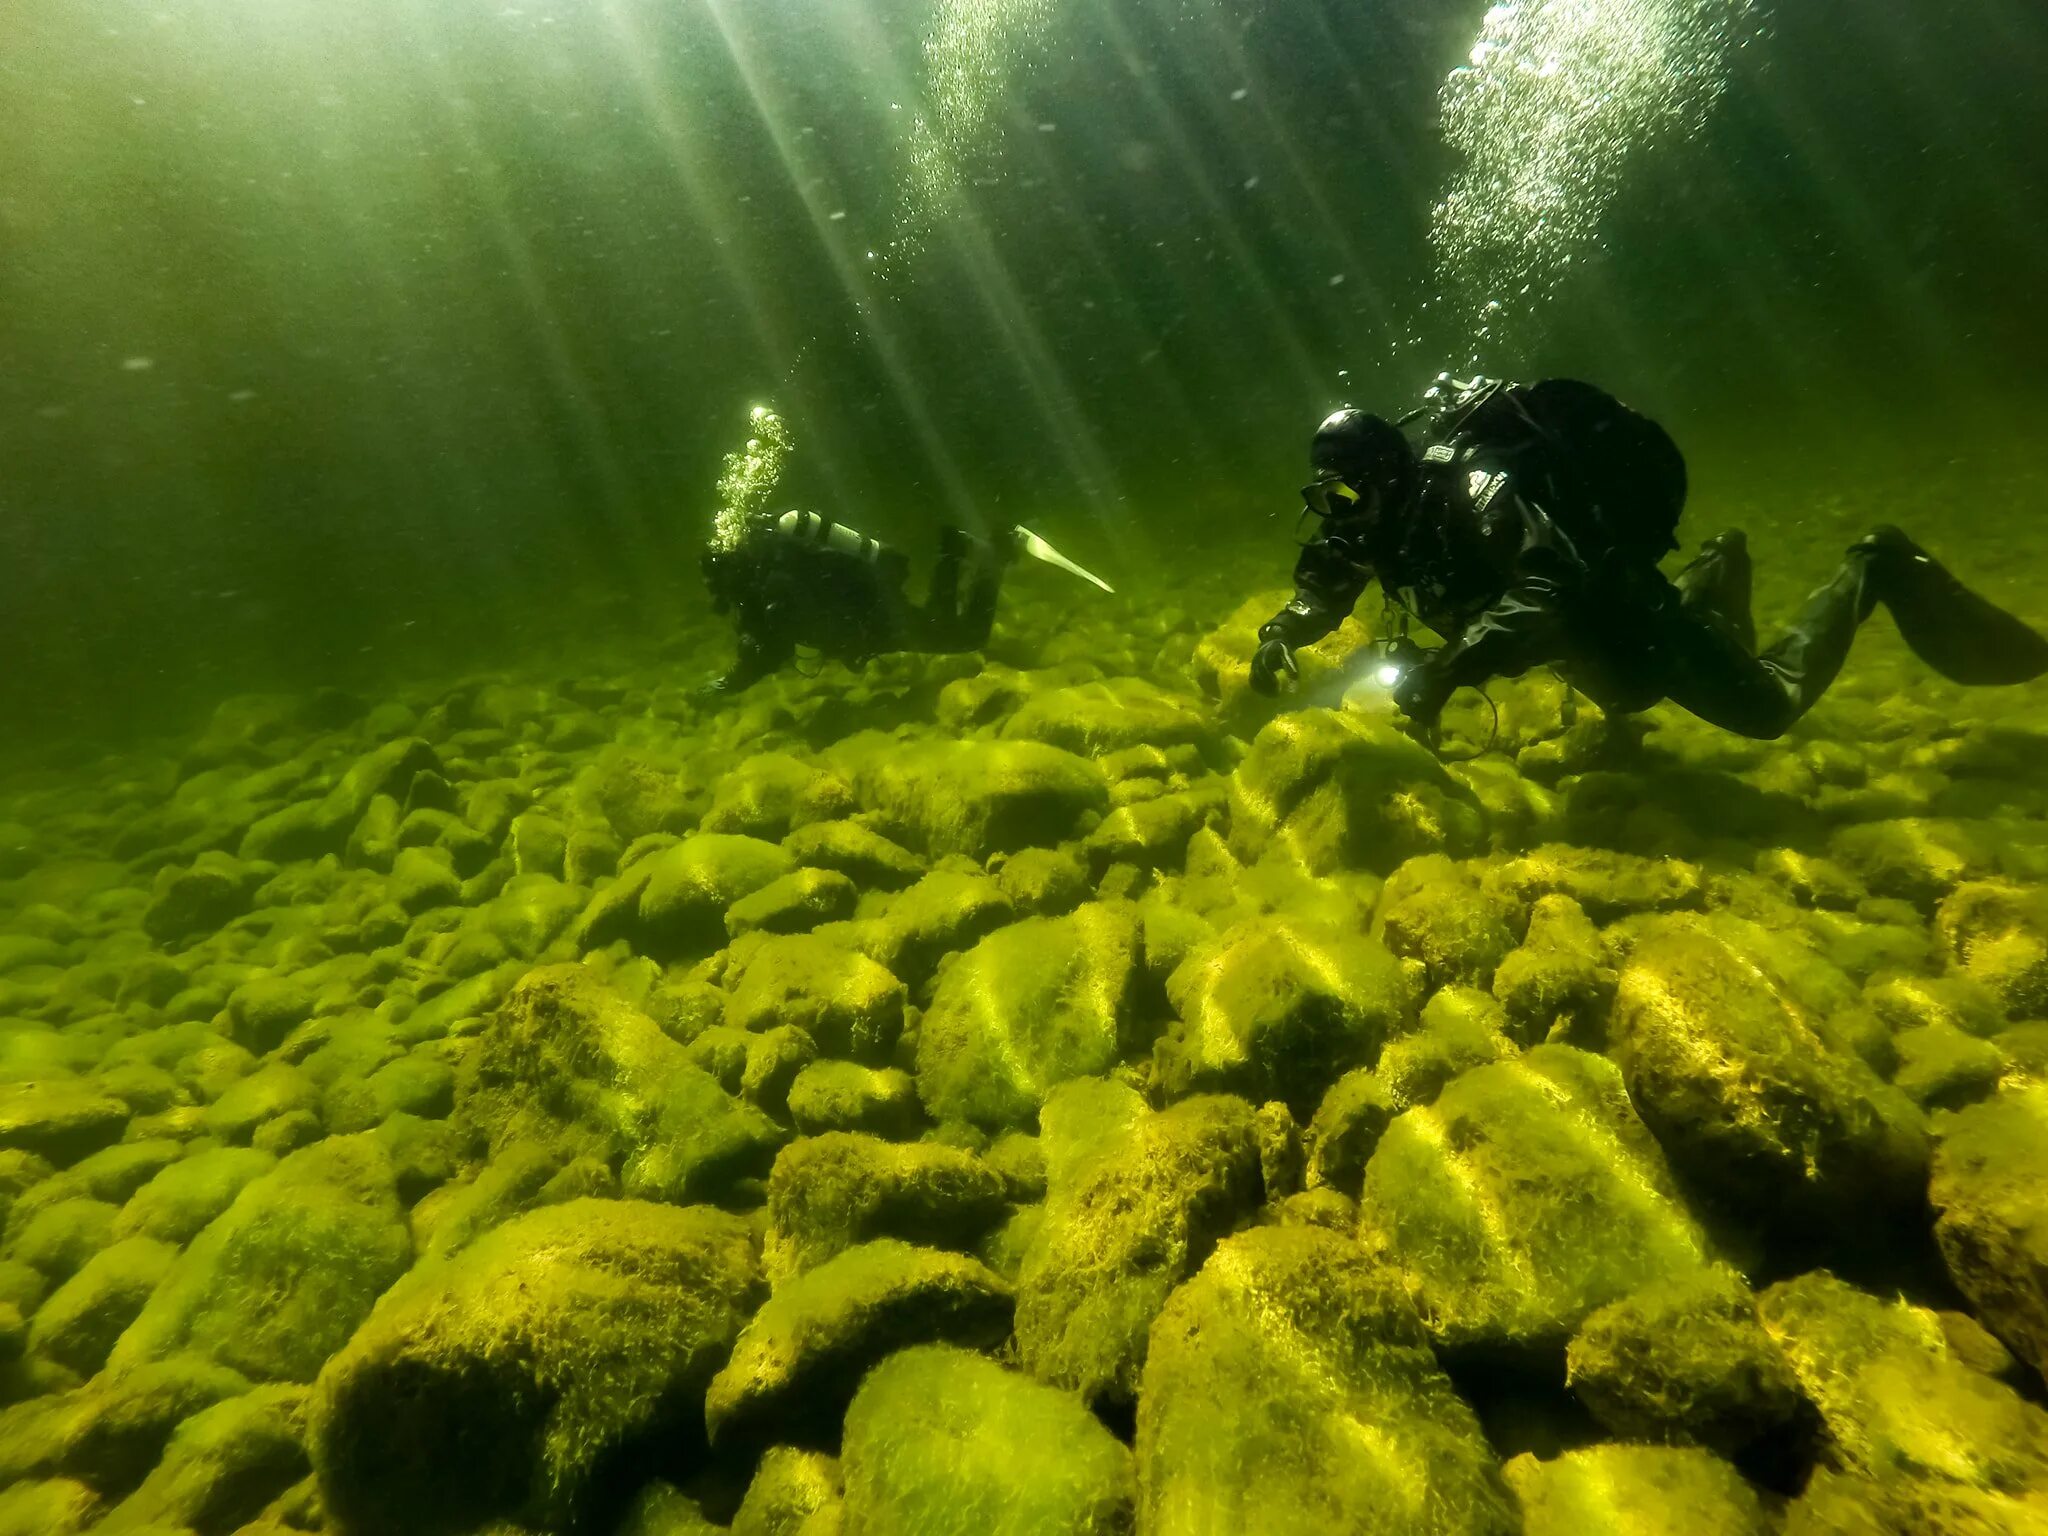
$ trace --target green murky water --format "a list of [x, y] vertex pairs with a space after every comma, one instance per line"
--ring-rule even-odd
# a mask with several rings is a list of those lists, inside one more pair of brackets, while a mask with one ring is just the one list
[[[1286, 598], [1306, 438], [1339, 402], [1398, 415], [1440, 371], [1595, 379], [1670, 428], [1692, 477], [1682, 543], [1746, 529], [1766, 639], [1872, 525], [1903, 525], [1992, 601], [2048, 626], [2038, 502], [2048, 221], [2039, 166], [2048, 21], [2017, 0], [1910, 9], [1782, 0], [841, 0], [17, 2], [0, 36], [0, 1532], [612, 1533], [2033, 1531], [2047, 1522], [2048, 690], [1946, 684], [1873, 618], [1834, 691], [1782, 741], [1739, 740], [1669, 707], [1612, 719], [1544, 671], [1452, 699], [1434, 752], [1402, 733], [1366, 659], [1380, 604], [1302, 657], [1301, 691], [1271, 704], [1246, 687], [1254, 630]], [[980, 652], [799, 663], [722, 700], [698, 691], [734, 654], [698, 564], [751, 511], [813, 508], [930, 564], [945, 528], [1031, 526], [1117, 591], [1020, 561]]]

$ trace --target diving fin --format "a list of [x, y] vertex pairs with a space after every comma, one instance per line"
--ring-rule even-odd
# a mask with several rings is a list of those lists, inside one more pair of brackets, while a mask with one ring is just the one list
[[1067, 572], [1113, 595], [1115, 590], [1109, 583], [1067, 558], [1041, 537], [1019, 524], [1010, 531], [1015, 549], [1041, 562]]
[[1886, 527], [1858, 546], [1874, 553], [1873, 592], [1890, 611], [1904, 640], [1917, 656], [1950, 681], [1973, 686], [2013, 685], [2048, 674], [2048, 640], [2016, 617], [1971, 590], [1899, 530]]

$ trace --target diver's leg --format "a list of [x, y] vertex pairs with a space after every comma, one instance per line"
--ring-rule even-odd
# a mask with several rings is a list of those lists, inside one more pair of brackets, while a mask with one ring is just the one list
[[2048, 671], [2048, 641], [2015, 617], [1971, 590], [1899, 529], [1882, 526], [1852, 549], [1852, 560], [1861, 552], [1870, 563], [1872, 593], [1891, 613], [1905, 642], [1919, 658], [1951, 681], [1968, 685], [2007, 685], [2030, 681]]
[[1698, 555], [1672, 581], [1680, 595], [1680, 605], [1687, 613], [1729, 627], [1746, 651], [1755, 651], [1756, 635], [1752, 609], [1753, 568], [1743, 533], [1732, 529], [1704, 542]]
[[992, 628], [1006, 563], [994, 546], [958, 528], [949, 527], [941, 531], [939, 560], [933, 571], [929, 593], [923, 611], [928, 650], [950, 652], [974, 651], [985, 645]]
[[1748, 736], [1779, 736], [1810, 709], [1840, 673], [1858, 628], [1880, 601], [1891, 610], [1905, 639], [1918, 656], [1953, 681], [1975, 684], [2016, 683], [2048, 673], [2048, 643], [2024, 624], [1970, 591], [1896, 528], [1881, 528], [1852, 547], [1834, 577], [1811, 594], [1796, 620], [1779, 640], [1752, 660], [1721, 625], [1692, 611], [1667, 616], [1664, 659], [1668, 698], [1711, 722]]

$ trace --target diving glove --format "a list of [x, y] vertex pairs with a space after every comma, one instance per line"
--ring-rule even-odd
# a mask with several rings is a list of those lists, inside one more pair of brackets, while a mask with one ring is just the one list
[[1281, 690], [1281, 677], [1285, 677], [1290, 684], [1299, 679], [1299, 669], [1291, 650], [1284, 640], [1269, 637], [1259, 645], [1250, 662], [1250, 684], [1255, 692], [1268, 697], [1276, 696]]

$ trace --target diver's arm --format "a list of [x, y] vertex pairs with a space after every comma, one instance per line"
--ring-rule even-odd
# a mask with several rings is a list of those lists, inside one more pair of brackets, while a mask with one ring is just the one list
[[1337, 551], [1327, 540], [1319, 539], [1304, 547], [1295, 570], [1296, 591], [1293, 599], [1258, 630], [1259, 643], [1251, 662], [1250, 681], [1255, 691], [1269, 695], [1279, 692], [1279, 675], [1298, 676], [1292, 650], [1320, 640], [1338, 628], [1349, 615], [1371, 580], [1371, 572]]
[[1499, 598], [1446, 644], [1430, 652], [1395, 683], [1394, 699], [1406, 714], [1423, 723], [1433, 722], [1447, 700], [1459, 687], [1480, 685], [1495, 677], [1516, 675], [1559, 658], [1566, 610], [1584, 589], [1586, 570], [1572, 545], [1539, 507], [1523, 502], [1523, 542], [1506, 589]]
[[793, 636], [783, 631], [771, 629], [766, 631], [754, 628], [740, 628], [737, 635], [737, 655], [733, 666], [711, 683], [707, 691], [717, 694], [736, 693], [778, 670], [794, 658], [796, 646]]

